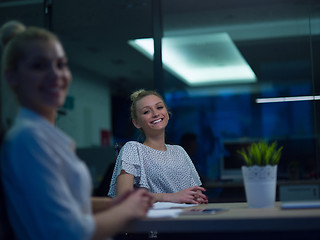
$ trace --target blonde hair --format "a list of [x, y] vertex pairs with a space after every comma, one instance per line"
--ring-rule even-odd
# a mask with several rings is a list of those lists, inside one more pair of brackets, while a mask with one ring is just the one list
[[130, 99], [132, 102], [130, 109], [131, 115], [131, 119], [133, 120], [137, 119], [137, 101], [138, 101], [145, 97], [150, 95], [154, 95], [160, 98], [163, 102], [166, 108], [168, 109], [165, 102], [163, 98], [160, 94], [155, 91], [149, 90], [148, 90], [141, 89], [134, 92], [130, 95]]
[[22, 32], [27, 28], [23, 24], [17, 21], [13, 20], [6, 23], [2, 26], [0, 31], [1, 39], [1, 43], [3, 47], [8, 43], [10, 39], [21, 32]]
[[20, 22], [12, 20], [6, 23], [0, 28], [1, 42], [4, 49], [2, 61], [4, 71], [5, 70], [13, 70], [13, 71], [17, 70], [18, 63], [24, 56], [24, 44], [34, 41], [39, 40], [43, 40], [47, 41], [51, 40], [55, 40], [60, 42], [57, 36], [49, 31], [38, 27], [27, 27]]

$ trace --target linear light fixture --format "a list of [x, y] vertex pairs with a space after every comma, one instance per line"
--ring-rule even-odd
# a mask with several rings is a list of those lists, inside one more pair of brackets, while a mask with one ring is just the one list
[[267, 98], [258, 98], [256, 99], [256, 103], [271, 103], [286, 102], [303, 101], [309, 101], [316, 100], [320, 100], [320, 95], [318, 96], [307, 96], [289, 97], [285, 97]]
[[[230, 37], [227, 33], [214, 33], [210, 34], [200, 34], [187, 36], [163, 37], [162, 42], [162, 59], [164, 68], [191, 86], [201, 86], [210, 84], [233, 83], [248, 83], [255, 82], [257, 79], [254, 73], [235, 45]], [[154, 53], [153, 38], [145, 38], [141, 39], [129, 40], [129, 44], [133, 47], [152, 60]]]
[[0, 2], [0, 8], [8, 7], [12, 7], [28, 5], [37, 4], [43, 4], [43, 0], [22, 0], [18, 1], [12, 1]]

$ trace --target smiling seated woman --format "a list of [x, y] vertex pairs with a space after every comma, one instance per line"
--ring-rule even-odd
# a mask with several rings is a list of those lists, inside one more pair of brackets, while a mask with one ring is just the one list
[[153, 91], [140, 90], [131, 94], [131, 114], [132, 122], [137, 129], [141, 130], [145, 137], [145, 141], [142, 143], [135, 141], [127, 142], [122, 148], [117, 159], [110, 186], [108, 195], [112, 197], [134, 188], [146, 188], [153, 196], [155, 201], [162, 202], [189, 203], [196, 204], [208, 203], [208, 199], [204, 193], [205, 189], [201, 186], [201, 180], [189, 156], [181, 146], [175, 145], [170, 145], [165, 143], [165, 129], [169, 120], [169, 114], [164, 100], [157, 92]]

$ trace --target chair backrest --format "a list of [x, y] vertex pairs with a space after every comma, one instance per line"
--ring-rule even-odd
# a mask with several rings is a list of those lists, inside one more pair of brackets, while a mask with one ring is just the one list
[[[103, 179], [99, 185], [99, 187], [95, 190], [94, 195], [97, 196], [107, 196], [108, 192], [109, 192], [109, 188], [111, 181], [115, 165], [116, 161], [114, 161], [114, 162], [110, 164], [103, 178]], [[117, 158], [121, 149], [122, 145], [117, 143], [114, 145], [114, 149], [116, 154], [116, 158]]]
[[116, 143], [114, 144], [114, 148], [116, 155], [117, 158], [118, 156], [120, 151], [123, 145], [124, 144]]
[[0, 185], [0, 239], [7, 240], [14, 239], [13, 231], [8, 218], [6, 205], [5, 201], [4, 190], [3, 192], [2, 182]]
[[[14, 236], [12, 228], [10, 224], [7, 212], [6, 202], [5, 198], [5, 194], [2, 182], [1, 165], [1, 160], [2, 162], [1, 156], [1, 152], [0, 155], [0, 239], [9, 240], [14, 239]], [[5, 132], [4, 128], [1, 127], [0, 132], [0, 149], [1, 151], [2, 141], [4, 137], [5, 133]]]

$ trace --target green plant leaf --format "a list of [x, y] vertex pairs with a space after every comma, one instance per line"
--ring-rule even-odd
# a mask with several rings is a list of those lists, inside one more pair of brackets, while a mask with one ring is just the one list
[[245, 165], [249, 166], [258, 165], [256, 166], [277, 165], [279, 162], [281, 157], [281, 153], [283, 149], [283, 146], [277, 149], [277, 142], [275, 141], [271, 144], [270, 145], [266, 142], [264, 141], [260, 141], [256, 143], [252, 143], [247, 149], [248, 150], [242, 149], [237, 151], [242, 157], [244, 159]]

